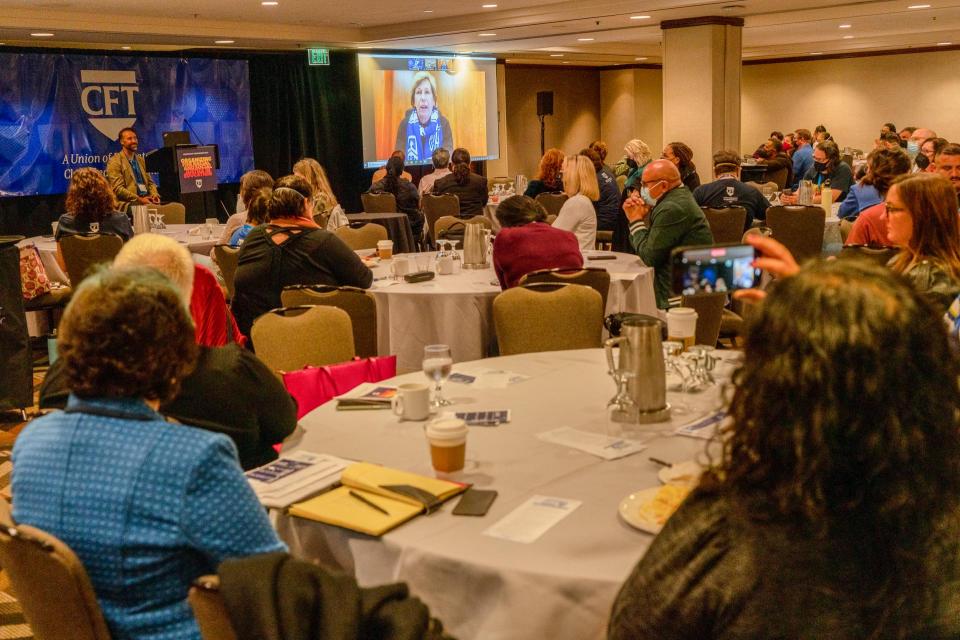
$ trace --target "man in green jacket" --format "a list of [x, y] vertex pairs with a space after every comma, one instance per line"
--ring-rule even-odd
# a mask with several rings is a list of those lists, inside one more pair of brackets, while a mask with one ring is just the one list
[[668, 300], [671, 294], [671, 276], [670, 253], [676, 246], [709, 245], [714, 243], [713, 236], [705, 217], [689, 190], [682, 184], [679, 172], [674, 164], [663, 159], [650, 162], [643, 171], [640, 191], [626, 200], [623, 207], [630, 224], [630, 244], [644, 263], [655, 270], [655, 295], [658, 308], [665, 309], [669, 306]]

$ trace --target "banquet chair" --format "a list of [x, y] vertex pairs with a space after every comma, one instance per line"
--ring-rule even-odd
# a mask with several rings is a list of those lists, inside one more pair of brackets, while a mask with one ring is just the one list
[[164, 224], [185, 224], [185, 219], [186, 215], [185, 206], [179, 202], [169, 202], [158, 207], [158, 214], [162, 215]]
[[598, 250], [612, 250], [613, 231], [599, 230], [596, 233], [596, 237], [595, 248]]
[[824, 210], [818, 206], [772, 206], [767, 211], [767, 223], [771, 230], [773, 237], [789, 249], [798, 263], [820, 256], [822, 247], [825, 228], [825, 219]]
[[454, 194], [437, 195], [429, 194], [424, 194], [421, 199], [421, 208], [425, 218], [425, 228], [427, 232], [427, 236], [431, 244], [436, 241], [435, 224], [440, 218], [450, 216], [455, 217], [459, 215], [459, 198]]
[[616, 176], [617, 187], [618, 185], [618, 191], [622, 193], [624, 189], [627, 179], [627, 175]]
[[695, 338], [695, 344], [715, 346], [719, 338], [727, 299], [727, 292], [714, 292], [681, 297], [681, 306], [694, 309], [697, 313], [697, 318]]
[[391, 193], [363, 193], [361, 196], [364, 212], [369, 213], [393, 213], [398, 211], [395, 196]]
[[335, 230], [334, 234], [342, 240], [353, 250], [377, 248], [378, 241], [388, 239], [387, 229], [381, 225], [373, 223], [366, 223], [358, 227], [348, 226], [341, 227]]
[[746, 210], [742, 207], [715, 208], [709, 207], [702, 207], [705, 216], [716, 243], [736, 243], [740, 242], [744, 229], [746, 217]]
[[606, 269], [595, 267], [585, 267], [581, 269], [552, 268], [536, 270], [523, 275], [517, 283], [522, 286], [526, 284], [548, 282], [578, 284], [588, 286], [595, 290], [601, 295], [602, 305], [605, 311], [611, 281], [610, 274]]
[[[465, 218], [450, 216], [444, 216], [438, 219], [435, 224], [435, 229], [436, 239], [447, 239], [462, 242], [465, 229], [465, 225], [470, 224], [478, 224], [489, 230], [492, 230], [492, 225], [489, 219], [481, 215]], [[458, 225], [464, 229], [457, 229]]]
[[551, 225], [554, 223], [558, 216], [553, 214], [548, 214], [544, 222]]
[[865, 245], [849, 245], [842, 248], [838, 256], [839, 259], [864, 259], [872, 261], [885, 266], [898, 252], [897, 248], [887, 247], [872, 247]]
[[121, 237], [113, 234], [77, 234], [63, 237], [59, 242], [67, 273], [71, 286], [75, 289], [95, 264], [112, 261], [123, 246], [123, 241]]
[[331, 306], [317, 305], [278, 308], [263, 314], [254, 321], [250, 336], [258, 357], [275, 373], [295, 371], [308, 366], [320, 366], [353, 360], [355, 353], [352, 324], [347, 311]]
[[227, 291], [227, 301], [233, 300], [234, 295], [234, 284], [238, 263], [238, 258], [239, 248], [233, 247], [227, 244], [219, 244], [214, 246], [214, 254], [215, 260], [221, 272]]
[[327, 305], [344, 310], [350, 316], [357, 355], [364, 358], [378, 356], [377, 312], [376, 299], [370, 292], [355, 287], [343, 286], [339, 287], [326, 285], [292, 285], [284, 288], [281, 294], [281, 301], [284, 307], [308, 305]]
[[594, 348], [602, 347], [603, 311], [601, 295], [592, 288], [577, 284], [551, 283], [532, 283], [527, 285], [514, 287], [498, 294], [493, 303], [494, 324], [501, 355], [510, 355], [534, 352]]
[[786, 184], [788, 173], [788, 168], [785, 166], [772, 171], [768, 169], [765, 177], [769, 183], [776, 183], [776, 191], [782, 191]]
[[11, 587], [21, 604], [24, 616], [37, 640], [110, 640], [110, 634], [88, 575], [76, 554], [65, 544], [53, 535], [34, 527], [14, 524], [9, 504], [0, 498], [0, 565], [9, 578]]
[[236, 640], [237, 636], [231, 624], [226, 606], [220, 593], [220, 580], [218, 575], [206, 575], [195, 579], [188, 593], [188, 601], [193, 611], [199, 627], [202, 640]]
[[506, 176], [497, 176], [490, 179], [490, 186], [492, 187], [498, 184], [505, 185], [513, 184], [514, 180]]
[[540, 193], [535, 199], [546, 211], [548, 215], [558, 215], [561, 208], [568, 198], [568, 196], [564, 193]]

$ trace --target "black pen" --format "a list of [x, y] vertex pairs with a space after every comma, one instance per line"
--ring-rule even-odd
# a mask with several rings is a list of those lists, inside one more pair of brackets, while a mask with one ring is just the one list
[[349, 490], [349, 494], [353, 497], [369, 506], [378, 511], [388, 516], [390, 515], [390, 513], [378, 505], [353, 490]]

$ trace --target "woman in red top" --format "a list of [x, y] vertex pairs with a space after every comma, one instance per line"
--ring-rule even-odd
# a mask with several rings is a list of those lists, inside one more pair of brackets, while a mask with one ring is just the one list
[[583, 259], [576, 236], [571, 232], [553, 227], [545, 222], [547, 212], [534, 200], [526, 196], [513, 196], [501, 202], [497, 208], [496, 215], [502, 227], [495, 240], [493, 247], [493, 265], [502, 289], [515, 287], [523, 275], [540, 269], [553, 268], [579, 269], [583, 267]]

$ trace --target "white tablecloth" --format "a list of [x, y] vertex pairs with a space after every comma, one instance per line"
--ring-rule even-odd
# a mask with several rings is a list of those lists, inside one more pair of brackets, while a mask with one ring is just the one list
[[[457, 275], [439, 275], [430, 281], [412, 284], [390, 279], [390, 261], [384, 261], [373, 269], [376, 280], [371, 290], [377, 301], [378, 315], [378, 350], [380, 354], [397, 354], [399, 372], [418, 370], [421, 366], [424, 346], [437, 343], [450, 345], [455, 363], [484, 358], [495, 334], [492, 316], [492, 301], [501, 290], [493, 269], [473, 270], [464, 269]], [[611, 274], [611, 285], [605, 313], [628, 312], [656, 315], [656, 305], [653, 290], [653, 270], [643, 265], [636, 255], [618, 253], [616, 260], [590, 260], [589, 256], [611, 252], [586, 252], [586, 266], [606, 268]], [[411, 261], [411, 270], [416, 270], [414, 255], [405, 255]]]
[[[221, 225], [215, 226], [213, 235], [208, 239], [201, 232], [192, 236], [189, 231], [203, 225], [191, 224], [170, 224], [161, 233], [172, 237], [185, 246], [194, 254], [201, 255], [207, 255], [216, 243], [225, 226]], [[69, 279], [56, 261], [56, 243], [52, 236], [34, 236], [21, 241], [20, 246], [32, 243], [36, 245], [48, 276], [54, 281], [58, 282], [69, 283]]]
[[[462, 640], [536, 638], [581, 640], [601, 637], [618, 589], [654, 538], [621, 522], [617, 509], [622, 499], [634, 491], [657, 486], [658, 466], [648, 460], [652, 456], [675, 463], [702, 454], [706, 441], [668, 435], [673, 428], [720, 405], [718, 387], [696, 395], [667, 393], [671, 404], [686, 403], [687, 413], [669, 423], [633, 427], [632, 436], [649, 442], [648, 449], [632, 456], [609, 462], [579, 451], [536, 439], [536, 434], [564, 426], [604, 433], [608, 430], [604, 405], [615, 392], [601, 349], [510, 356], [453, 366], [455, 372], [478, 372], [492, 367], [531, 376], [504, 389], [479, 389], [447, 382], [443, 394], [455, 401], [454, 409], [511, 409], [512, 422], [496, 427], [471, 427], [467, 447], [467, 469], [452, 477], [500, 493], [487, 516], [480, 518], [451, 516], [449, 504], [431, 516], [418, 518], [377, 539], [307, 520], [274, 514], [275, 525], [293, 553], [333, 568], [354, 572], [362, 586], [405, 580], [415, 595], [423, 599], [451, 633]], [[383, 464], [432, 476], [422, 422], [401, 422], [388, 411], [338, 412], [331, 402], [303, 418], [305, 433], [297, 448]], [[530, 545], [488, 537], [481, 533], [535, 494], [583, 501], [579, 508]], [[426, 381], [421, 373], [411, 373], [389, 383]], [[717, 374], [729, 375], [731, 365], [719, 365]]]

